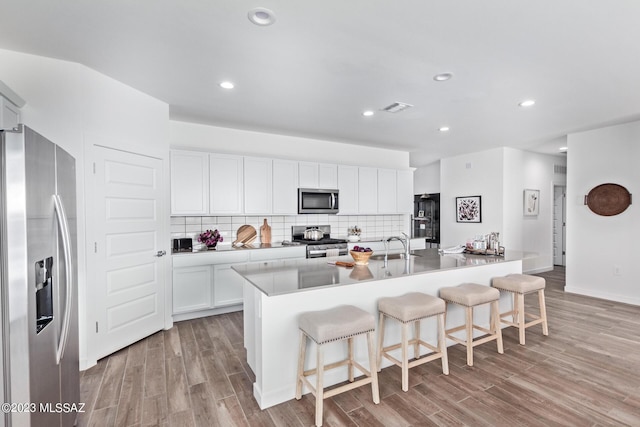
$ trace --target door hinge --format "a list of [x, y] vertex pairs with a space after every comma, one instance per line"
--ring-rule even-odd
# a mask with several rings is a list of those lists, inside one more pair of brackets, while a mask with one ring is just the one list
[[97, 163], [93, 162], [93, 173], [95, 176], [96, 172], [96, 164]]
[[98, 249], [97, 251], [97, 242], [94, 242], [94, 253], [97, 253]]
[[95, 325], [95, 330], [97, 334], [99, 330], [99, 328], [98, 323], [96, 320]]

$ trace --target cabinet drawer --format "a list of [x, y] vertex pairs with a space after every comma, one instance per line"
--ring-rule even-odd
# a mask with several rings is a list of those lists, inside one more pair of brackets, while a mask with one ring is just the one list
[[296, 247], [285, 248], [269, 249], [263, 249], [250, 252], [250, 261], [264, 261], [285, 259], [296, 258], [306, 258], [306, 248], [303, 246]]

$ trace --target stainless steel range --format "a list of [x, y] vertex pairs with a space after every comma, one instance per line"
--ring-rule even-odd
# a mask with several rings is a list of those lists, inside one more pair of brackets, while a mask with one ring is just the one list
[[306, 244], [306, 254], [307, 258], [313, 258], [330, 256], [347, 255], [348, 251], [347, 241], [343, 239], [337, 239], [331, 238], [331, 225], [320, 225], [318, 226], [292, 226], [292, 241]]

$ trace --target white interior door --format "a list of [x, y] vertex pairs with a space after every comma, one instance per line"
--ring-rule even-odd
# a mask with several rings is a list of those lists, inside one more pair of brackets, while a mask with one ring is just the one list
[[96, 320], [96, 357], [100, 358], [141, 339], [163, 328], [165, 304], [164, 263], [167, 257], [161, 255], [163, 246], [161, 213], [163, 199], [162, 160], [102, 147], [95, 147], [94, 216], [96, 220], [95, 240], [95, 272]]
[[553, 237], [554, 265], [565, 266], [565, 233], [566, 227], [565, 204], [565, 186], [554, 186], [554, 209], [553, 213], [554, 217], [553, 224]]

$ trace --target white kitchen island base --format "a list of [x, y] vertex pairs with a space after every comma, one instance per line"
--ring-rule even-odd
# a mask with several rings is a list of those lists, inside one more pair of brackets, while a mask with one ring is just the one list
[[[387, 270], [382, 267], [382, 262], [372, 262], [362, 270], [334, 267], [334, 284], [290, 291], [264, 293], [282, 286], [294, 288], [292, 284], [281, 283], [286, 280], [293, 281], [292, 273], [296, 265], [277, 263], [267, 263], [251, 269], [233, 268], [246, 278], [244, 286], [244, 340], [248, 363], [255, 375], [254, 396], [262, 409], [293, 399], [295, 395], [298, 342], [297, 318], [299, 314], [307, 311], [322, 310], [345, 304], [353, 305], [370, 312], [377, 318], [377, 300], [382, 297], [396, 296], [411, 292], [420, 292], [437, 296], [439, 288], [469, 282], [490, 286], [491, 278], [512, 273], [522, 273], [521, 256], [513, 259], [491, 259], [467, 255], [464, 262], [457, 262], [451, 267], [429, 267], [428, 271], [414, 263], [413, 257], [408, 274], [398, 274], [398, 262], [406, 265], [403, 260], [396, 260], [395, 267], [390, 260]], [[325, 364], [346, 358], [346, 346], [336, 343], [325, 348]], [[422, 339], [432, 343], [437, 341], [436, 319], [424, 320], [421, 329]], [[464, 312], [461, 307], [450, 304], [447, 315], [447, 327], [464, 324]], [[347, 377], [346, 367], [325, 372], [325, 386], [345, 381]], [[396, 322], [390, 322], [385, 329], [385, 346], [400, 340], [400, 325]], [[366, 340], [355, 340], [354, 352], [356, 360], [365, 366], [368, 360]], [[478, 325], [489, 327], [489, 305], [475, 308], [474, 316]], [[506, 293], [500, 298], [501, 312], [513, 304]], [[315, 352], [308, 348], [307, 366], [314, 364]], [[314, 269], [319, 271], [328, 268], [324, 265], [316, 262]], [[391, 362], [383, 358], [382, 367], [391, 366]], [[415, 258], [423, 264], [429, 263], [427, 258]], [[357, 276], [363, 276], [365, 280], [359, 281]], [[381, 274], [384, 279], [375, 278]], [[455, 345], [452, 340], [447, 345]], [[317, 260], [305, 260], [309, 263]]]

